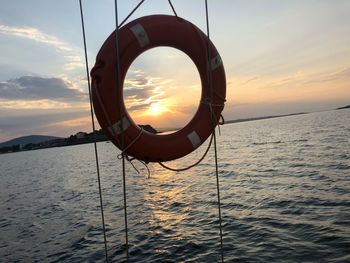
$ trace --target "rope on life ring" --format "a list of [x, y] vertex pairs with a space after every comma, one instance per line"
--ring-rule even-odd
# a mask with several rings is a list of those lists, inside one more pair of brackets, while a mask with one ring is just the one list
[[[147, 162], [163, 162], [180, 158], [192, 152], [204, 142], [212, 133], [219, 121], [224, 105], [226, 93], [226, 81], [224, 67], [220, 56], [213, 43], [209, 41], [206, 35], [198, 28], [187, 20], [175, 16], [161, 15], [153, 15], [139, 18], [127, 24], [118, 30], [120, 57], [120, 80], [117, 84], [116, 67], [116, 53], [115, 48], [116, 44], [115, 31], [110, 35], [102, 46], [97, 56], [95, 67], [91, 70], [92, 82], [92, 94], [94, 110], [101, 127], [107, 134], [109, 138], [122, 152], [135, 158]], [[123, 99], [123, 85], [126, 74], [131, 64], [139, 55], [147, 50], [160, 46], [173, 47], [187, 54], [195, 64], [199, 72], [202, 86], [201, 95], [201, 102], [197, 111], [190, 122], [180, 130], [168, 135], [156, 135], [143, 130], [130, 117], [125, 107]], [[207, 53], [211, 54], [211, 58], [208, 62]], [[123, 141], [123, 148], [121, 142], [123, 134]], [[209, 71], [211, 76], [209, 79]]]

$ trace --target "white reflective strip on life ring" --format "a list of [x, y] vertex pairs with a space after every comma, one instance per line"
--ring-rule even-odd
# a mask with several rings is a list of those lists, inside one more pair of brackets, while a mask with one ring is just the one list
[[112, 134], [113, 133], [118, 134], [118, 135], [125, 131], [131, 125], [129, 121], [126, 117], [123, 117], [122, 122], [120, 120], [108, 128]]
[[201, 141], [201, 140], [197, 133], [194, 131], [193, 131], [187, 135], [188, 138], [191, 142], [195, 150], [199, 145], [200, 147]]
[[222, 65], [222, 60], [219, 54], [216, 57], [212, 58], [210, 64], [211, 70], [214, 70]]
[[137, 39], [141, 48], [142, 48], [150, 43], [149, 37], [148, 37], [147, 33], [144, 28], [141, 24], [137, 24], [130, 28], [130, 29], [133, 33]]

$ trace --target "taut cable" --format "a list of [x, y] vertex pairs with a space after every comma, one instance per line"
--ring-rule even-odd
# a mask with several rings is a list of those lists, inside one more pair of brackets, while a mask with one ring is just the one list
[[83, 14], [82, 4], [81, 0], [79, 0], [82, 29], [84, 46], [85, 61], [88, 86], [89, 94], [90, 110], [94, 142], [94, 146], [96, 165], [97, 174], [100, 204], [102, 222], [104, 241], [105, 254], [106, 262], [108, 263], [108, 257], [107, 242], [105, 224], [104, 215], [103, 202], [101, 184], [100, 176], [99, 163], [97, 147], [95, 130], [96, 132], [95, 126], [93, 109], [92, 104], [92, 98], [90, 80], [89, 71], [88, 60], [86, 42], [85, 30]]
[[[218, 209], [219, 222], [220, 238], [220, 244], [221, 258], [221, 262], [224, 262], [223, 247], [222, 223], [221, 211], [220, 190], [219, 179], [218, 166], [217, 149], [216, 134], [215, 127], [213, 131], [214, 147], [215, 160], [216, 182], [217, 189]], [[214, 91], [212, 85], [212, 77], [210, 63], [211, 59], [210, 40], [209, 22], [209, 18], [208, 5], [207, 0], [205, 0], [206, 21], [207, 29], [207, 33], [208, 65], [208, 79], [211, 91], [211, 103], [213, 103], [214, 95]], [[216, 125], [217, 123], [212, 107], [210, 107], [212, 117], [213, 125]]]
[[123, 25], [130, 17], [141, 5], [146, 0], [141, 0], [139, 3], [127, 16], [120, 24], [121, 25], [117, 26], [119, 28], [123, 26]]
[[[124, 214], [125, 234], [126, 256], [126, 261], [129, 262], [129, 252], [128, 233], [128, 229], [127, 206], [126, 183], [125, 159], [124, 148], [125, 139], [124, 136], [124, 132], [122, 132], [121, 135], [121, 146], [120, 144], [122, 151], [122, 162], [123, 184], [123, 188], [124, 210]], [[118, 89], [119, 84], [123, 85], [123, 83], [120, 83], [121, 78], [120, 65], [119, 43], [118, 24], [118, 5], [117, 0], [114, 1], [115, 7], [115, 30], [116, 52], [116, 71], [117, 75], [116, 88]], [[123, 98], [121, 97], [120, 96], [118, 103], [118, 104], [120, 108], [120, 115], [122, 115], [122, 102]], [[122, 121], [121, 122], [121, 131], [124, 131], [123, 126], [123, 121]], [[119, 116], [121, 121], [124, 118], [122, 117], [124, 116]]]
[[176, 12], [174, 7], [171, 1], [172, 0], [168, 0], [168, 2], [175, 16], [178, 17], [177, 12]]

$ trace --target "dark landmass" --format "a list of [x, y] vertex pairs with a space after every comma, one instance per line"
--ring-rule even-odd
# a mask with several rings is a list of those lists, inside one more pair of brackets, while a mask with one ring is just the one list
[[[67, 138], [54, 137], [54, 139], [50, 139], [46, 140], [36, 143], [32, 142], [26, 143], [19, 143], [17, 139], [23, 138], [22, 137], [11, 140], [17, 143], [9, 146], [0, 147], [0, 153], [6, 153], [24, 151], [41, 149], [54, 147], [58, 147], [74, 145], [94, 142], [96, 137], [96, 141], [104, 141], [108, 140], [104, 133], [100, 130], [95, 132], [95, 137], [93, 132], [90, 133], [80, 132]], [[30, 137], [29, 135], [25, 137]], [[49, 135], [45, 137], [50, 137]]]
[[31, 143], [36, 144], [51, 140], [59, 139], [63, 139], [60, 137], [51, 136], [41, 135], [28, 135], [30, 136], [25, 136], [16, 138], [2, 143], [0, 143], [0, 148], [14, 145], [21, 144], [26, 144]]
[[[55, 147], [59, 147], [75, 145], [89, 143], [104, 141], [109, 140], [102, 130], [102, 129], [91, 133], [79, 132], [74, 135], [71, 135], [67, 138], [39, 135], [33, 135], [16, 138], [6, 142], [0, 144], [0, 154], [5, 153], [33, 150]], [[148, 132], [155, 134], [159, 132], [150, 125], [138, 125], [143, 129]]]
[[260, 117], [256, 117], [240, 119], [232, 120], [225, 121], [225, 124], [234, 123], [243, 122], [259, 120], [275, 118], [291, 116], [306, 114], [308, 113], [306, 112], [299, 112], [301, 113], [296, 113], [281, 115], [276, 115]]
[[350, 105], [346, 105], [348, 106], [345, 106], [337, 108], [335, 109], [338, 110], [350, 108]]

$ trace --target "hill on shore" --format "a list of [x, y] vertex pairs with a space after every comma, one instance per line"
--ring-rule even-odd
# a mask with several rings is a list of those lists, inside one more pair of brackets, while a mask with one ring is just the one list
[[43, 142], [55, 139], [60, 139], [61, 137], [50, 136], [42, 135], [28, 135], [30, 136], [25, 136], [16, 138], [2, 143], [0, 143], [0, 148], [14, 145], [23, 144], [33, 143], [34, 144]]

